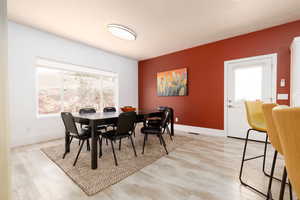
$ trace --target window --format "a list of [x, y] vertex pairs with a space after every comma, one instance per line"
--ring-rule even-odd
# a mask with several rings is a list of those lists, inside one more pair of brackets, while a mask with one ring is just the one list
[[87, 107], [93, 107], [101, 111], [104, 107], [113, 106], [117, 107], [117, 90], [118, 78], [115, 73], [105, 72], [98, 70], [67, 64], [50, 61], [42, 59], [38, 59], [38, 65], [36, 69], [37, 74], [38, 104], [38, 116], [42, 115], [57, 114], [63, 111], [70, 112], [78, 112], [80, 108]]

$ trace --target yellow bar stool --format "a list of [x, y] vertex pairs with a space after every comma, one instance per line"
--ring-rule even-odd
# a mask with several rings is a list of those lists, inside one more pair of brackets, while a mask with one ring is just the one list
[[290, 181], [296, 193], [298, 198], [300, 197], [300, 108], [293, 108], [275, 107], [272, 112], [277, 129], [279, 134], [280, 142], [284, 156], [286, 168], [285, 168], [282, 181], [280, 195], [280, 200], [282, 200], [284, 191], [285, 181], [287, 177], [287, 173], [288, 173]]
[[[283, 153], [280, 141], [278, 132], [273, 118], [272, 113], [273, 108], [277, 106], [277, 104], [273, 103], [266, 103], [262, 105], [263, 112], [264, 114], [265, 120], [267, 127], [267, 131], [269, 138], [270, 141], [275, 150], [272, 164], [270, 178], [268, 188], [267, 199], [272, 199], [272, 195], [271, 191], [273, 178], [274, 172], [275, 167], [278, 153], [282, 155], [283, 155]], [[291, 186], [289, 183], [290, 189], [290, 199], [292, 199], [292, 193]]]
[[[243, 172], [244, 162], [251, 160], [256, 159], [263, 157], [263, 164], [262, 169], [263, 173], [267, 176], [271, 176], [265, 172], [265, 165], [266, 155], [268, 140], [266, 125], [263, 112], [262, 110], [262, 106], [263, 102], [261, 101], [245, 101], [245, 104], [247, 116], [247, 120], [250, 127], [250, 128], [247, 132], [243, 153], [243, 155], [240, 170], [239, 179], [242, 185], [246, 186], [255, 191], [266, 197], [267, 197], [267, 194], [266, 194], [254, 187], [246, 183], [242, 178]], [[264, 154], [262, 155], [257, 156], [248, 158], [245, 158], [250, 132], [251, 133], [255, 131], [257, 134], [257, 132], [265, 134], [265, 141]]]

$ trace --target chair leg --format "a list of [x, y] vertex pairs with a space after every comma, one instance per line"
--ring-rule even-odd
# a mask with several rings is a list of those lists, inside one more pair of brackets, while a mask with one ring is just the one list
[[108, 139], [106, 137], [106, 145], [108, 145]]
[[65, 151], [64, 155], [63, 153], [63, 160], [68, 152]]
[[284, 196], [285, 187], [286, 183], [287, 175], [286, 167], [284, 167], [284, 170], [282, 178], [281, 187], [280, 191], [279, 200], [283, 200]]
[[167, 125], [167, 130], [168, 134], [170, 137], [171, 141], [173, 141], [173, 138], [170, 131], [168, 126]]
[[136, 131], [135, 133], [137, 123], [135, 123], [134, 126], [133, 132], [134, 138], [136, 135]]
[[69, 145], [72, 143], [73, 137], [72, 135], [69, 143]]
[[90, 143], [88, 138], [87, 141], [87, 151], [90, 151]]
[[130, 139], [134, 152], [136, 158], [137, 156], [137, 155], [134, 143], [131, 135], [130, 136], [129, 135]]
[[99, 147], [100, 149], [99, 154], [99, 158], [103, 157], [102, 156], [102, 137], [99, 136]]
[[146, 133], [144, 136], [143, 148], [142, 153], [143, 154], [144, 154], [145, 144], [148, 136], [147, 135]]
[[118, 166], [118, 164], [116, 156], [114, 147], [113, 142], [114, 141], [110, 140], [112, 149], [115, 162], [115, 165]]
[[119, 151], [121, 151], [121, 140], [123, 139], [120, 139], [119, 142]]
[[273, 160], [271, 171], [269, 182], [267, 196], [267, 200], [272, 199], [272, 195], [271, 190], [273, 178], [275, 166], [276, 165], [277, 155], [278, 153], [275, 149]]
[[83, 140], [77, 154], [75, 161], [74, 160], [73, 166], [77, 165], [76, 164], [80, 153], [84, 144], [85, 140]]
[[157, 135], [158, 139], [159, 137], [160, 145], [162, 145], [162, 141], [159, 135]]
[[168, 151], [167, 150], [165, 141], [162, 135], [163, 134], [159, 134], [159, 138], [160, 137], [163, 144], [164, 148], [166, 152], [167, 155], [168, 153]]
[[[68, 144], [69, 147], [73, 139], [73, 137], [72, 135]], [[68, 152], [66, 150], [63, 156], [63, 160]], [[80, 140], [79, 139], [79, 141], [80, 141]]]

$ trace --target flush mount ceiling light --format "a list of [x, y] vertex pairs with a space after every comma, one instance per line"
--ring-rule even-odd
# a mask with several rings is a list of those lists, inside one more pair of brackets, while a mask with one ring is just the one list
[[129, 40], [136, 40], [137, 34], [132, 30], [127, 27], [123, 26], [124, 25], [114, 24], [111, 24], [107, 25], [108, 30], [113, 34], [113, 35], [122, 39]]

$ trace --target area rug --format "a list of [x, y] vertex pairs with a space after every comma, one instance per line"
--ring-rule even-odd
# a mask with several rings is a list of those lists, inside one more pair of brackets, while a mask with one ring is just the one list
[[[40, 149], [58, 166], [89, 196], [93, 195], [116, 183], [117, 183], [154, 162], [160, 158], [166, 155], [164, 148], [160, 143], [158, 137], [154, 136], [149, 136], [146, 145], [144, 154], [142, 154], [143, 135], [138, 133], [134, 140], [138, 156], [136, 158], [135, 156], [129, 139], [123, 139], [122, 141], [121, 152], [118, 148], [120, 143], [114, 143], [119, 166], [115, 166], [111, 146], [109, 143], [108, 147], [103, 140], [103, 157], [98, 159], [98, 169], [94, 170], [91, 169], [91, 154], [87, 150], [85, 145], [80, 155], [77, 163], [75, 167], [73, 167], [73, 162], [76, 156], [79, 146], [76, 140], [72, 142], [71, 151], [63, 160], [62, 157], [64, 150], [64, 146], [63, 144]], [[168, 151], [171, 152], [175, 149], [191, 141], [193, 138], [182, 136], [177, 136], [173, 137], [173, 141], [170, 140], [169, 135], [164, 134], [164, 138], [166, 141]]]

